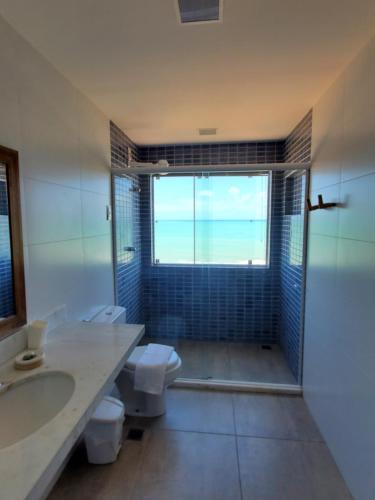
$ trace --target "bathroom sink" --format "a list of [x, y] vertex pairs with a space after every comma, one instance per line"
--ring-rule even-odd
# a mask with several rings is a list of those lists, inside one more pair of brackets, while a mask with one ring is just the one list
[[64, 372], [55, 371], [53, 372], [47, 372], [25, 378], [9, 385], [9, 387], [0, 393], [0, 449], [11, 445], [23, 439], [39, 429], [53, 418], [60, 412], [70, 399], [74, 391], [75, 383], [72, 376]]

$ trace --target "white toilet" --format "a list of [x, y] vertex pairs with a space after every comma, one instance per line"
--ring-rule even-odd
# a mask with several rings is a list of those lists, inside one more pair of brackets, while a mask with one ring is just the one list
[[131, 416], [154, 417], [162, 415], [166, 412], [166, 389], [176, 378], [181, 368], [181, 360], [177, 353], [173, 351], [169, 359], [167, 366], [164, 383], [164, 388], [162, 394], [158, 395], [149, 394], [141, 391], [134, 391], [134, 377], [136, 364], [146, 349], [146, 346], [137, 346], [128, 359], [123, 369], [116, 380], [116, 383], [123, 401], [126, 402], [126, 414]]
[[[120, 394], [120, 397], [125, 404], [126, 414], [131, 416], [156, 417], [165, 413], [166, 409], [166, 388], [176, 379], [181, 368], [182, 363], [180, 358], [177, 353], [173, 351], [168, 362], [165, 376], [164, 387], [162, 394], [156, 395], [134, 390], [134, 376], [136, 364], [139, 359], [145, 350], [147, 346], [139, 346], [134, 349], [124, 366], [116, 380], [116, 384]], [[120, 306], [103, 306], [103, 307], [84, 318], [84, 321], [99, 323], [126, 323], [126, 309]]]

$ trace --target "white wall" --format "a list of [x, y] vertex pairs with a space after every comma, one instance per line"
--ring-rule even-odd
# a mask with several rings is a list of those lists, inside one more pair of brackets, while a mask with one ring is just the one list
[[111, 258], [111, 224], [106, 219], [106, 205], [110, 204], [110, 151], [108, 119], [8, 25], [0, 17], [0, 144], [18, 150], [20, 154], [20, 164], [23, 213], [23, 232], [25, 257], [28, 319], [40, 318], [56, 307], [66, 303], [68, 318], [75, 319], [85, 313], [91, 306], [113, 302], [113, 282]]
[[373, 39], [324, 95], [313, 109], [313, 157], [311, 194], [314, 203], [318, 193], [323, 194], [325, 200], [340, 202], [344, 206], [331, 210], [311, 212], [309, 232], [307, 282], [304, 369], [304, 388], [306, 400], [355, 498], [359, 500], [373, 500], [375, 496], [375, 39]]

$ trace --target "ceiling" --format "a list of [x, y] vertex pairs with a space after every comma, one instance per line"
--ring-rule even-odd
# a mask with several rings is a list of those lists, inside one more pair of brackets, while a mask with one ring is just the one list
[[[375, 1], [368, 0], [224, 0], [223, 22], [192, 25], [182, 25], [178, 22], [174, 0], [0, 0], [0, 14], [75, 85], [83, 91], [101, 110], [139, 144], [276, 139], [285, 137], [315, 102], [342, 69], [375, 32]], [[199, 136], [197, 128], [212, 127], [219, 129], [216, 136]]]

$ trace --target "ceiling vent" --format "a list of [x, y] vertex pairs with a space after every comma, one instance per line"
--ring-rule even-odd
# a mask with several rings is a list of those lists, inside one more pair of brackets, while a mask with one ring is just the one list
[[199, 128], [198, 131], [199, 131], [199, 135], [205, 136], [206, 135], [216, 135], [217, 133], [217, 128]]
[[189, 23], [217, 22], [221, 20], [222, 6], [222, 0], [176, 0], [179, 13], [180, 20], [182, 24]]

